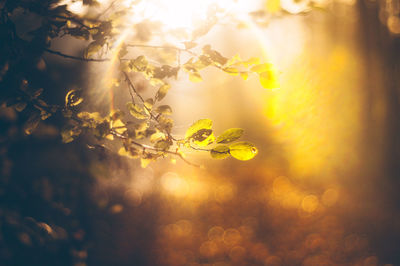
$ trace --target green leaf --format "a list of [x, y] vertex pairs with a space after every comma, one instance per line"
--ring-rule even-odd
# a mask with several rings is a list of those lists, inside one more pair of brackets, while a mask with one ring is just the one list
[[231, 128], [222, 133], [217, 139], [216, 142], [219, 143], [228, 143], [236, 140], [240, 138], [242, 135], [244, 131], [243, 129], [239, 128]]
[[188, 129], [185, 134], [185, 139], [190, 139], [194, 134], [200, 130], [205, 129], [211, 129], [212, 127], [212, 120], [208, 119], [200, 119], [191, 125]]
[[160, 105], [162, 106], [158, 106], [155, 111], [158, 113], [160, 113], [166, 115], [171, 115], [172, 113], [172, 108], [168, 105]]
[[210, 149], [210, 154], [212, 158], [217, 159], [223, 159], [229, 157], [230, 155], [229, 151], [230, 151], [229, 147], [225, 145], [219, 145], [217, 146], [211, 150]]
[[144, 111], [142, 107], [137, 104], [130, 102], [127, 103], [127, 107], [129, 110], [130, 114], [134, 117], [138, 119], [145, 119], [148, 117], [142, 112]]
[[251, 143], [247, 142], [237, 142], [239, 143], [235, 143], [229, 146], [230, 152], [231, 155], [235, 158], [239, 160], [243, 160], [244, 161], [252, 159], [258, 152], [257, 148]]
[[165, 84], [161, 86], [158, 91], [155, 97], [156, 101], [161, 101], [166, 95], [171, 87], [171, 85], [167, 84]]

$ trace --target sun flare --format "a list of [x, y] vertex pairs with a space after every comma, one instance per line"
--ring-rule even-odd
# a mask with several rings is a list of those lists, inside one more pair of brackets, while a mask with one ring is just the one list
[[[186, 0], [171, 0], [167, 1], [159, 0], [151, 0], [147, 1], [142, 1], [138, 4], [135, 5], [134, 14], [141, 14], [141, 17], [148, 20], [160, 22], [164, 27], [171, 30], [174, 29], [181, 29], [192, 30], [208, 20], [211, 16], [217, 14], [215, 13], [223, 14], [227, 11], [232, 8], [235, 3], [233, 0], [204, 0], [200, 1]], [[125, 3], [135, 2], [136, 1], [129, 0]]]

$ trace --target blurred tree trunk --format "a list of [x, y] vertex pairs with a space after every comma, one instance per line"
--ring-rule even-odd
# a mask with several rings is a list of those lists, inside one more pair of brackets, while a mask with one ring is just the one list
[[[367, 160], [373, 160], [375, 151], [379, 150], [383, 152], [381, 164], [375, 173], [372, 189], [377, 190], [381, 198], [380, 201], [383, 217], [374, 217], [376, 228], [371, 240], [379, 255], [385, 261], [397, 264], [400, 260], [400, 248], [398, 244], [400, 240], [399, 219], [399, 204], [400, 196], [398, 192], [400, 185], [400, 161], [400, 122], [399, 118], [400, 108], [399, 102], [400, 84], [400, 37], [392, 35], [388, 28], [380, 22], [379, 15], [385, 7], [385, 1], [375, 2], [367, 0], [359, 0], [358, 3], [363, 51], [366, 65], [366, 78], [364, 86], [367, 94], [367, 112], [365, 128], [366, 135], [366, 154]], [[394, 4], [399, 5], [399, 0], [393, 0]]]

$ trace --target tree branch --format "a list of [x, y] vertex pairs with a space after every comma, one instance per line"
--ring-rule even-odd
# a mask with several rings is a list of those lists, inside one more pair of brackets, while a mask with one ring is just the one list
[[[202, 166], [193, 163], [189, 161], [180, 153], [168, 150], [159, 149], [148, 145], [139, 143], [131, 139], [131, 143], [145, 150], [149, 150], [157, 152], [161, 152], [171, 154], [179, 157], [186, 163], [193, 166], [200, 168]], [[129, 138], [125, 136], [118, 133], [111, 129], [110, 133], [114, 136], [121, 139], [127, 139]]]
[[194, 56], [196, 56], [198, 55], [190, 50], [183, 48], [181, 48], [173, 46], [167, 46], [155, 45], [137, 44], [128, 44], [125, 46], [130, 47], [142, 48], [159, 49], [168, 49], [175, 50], [179, 52], [185, 52], [190, 54]]
[[57, 55], [65, 58], [82, 61], [85, 62], [103, 62], [110, 61], [110, 59], [108, 58], [96, 59], [90, 58], [86, 58], [75, 56], [70, 55], [62, 53], [58, 51], [56, 51], [46, 48], [44, 48], [45, 51], [49, 53]]

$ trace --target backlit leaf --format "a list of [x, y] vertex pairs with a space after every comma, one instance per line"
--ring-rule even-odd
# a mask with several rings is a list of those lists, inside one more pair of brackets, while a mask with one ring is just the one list
[[243, 160], [244, 161], [252, 159], [258, 152], [257, 148], [251, 143], [247, 142], [237, 142], [239, 143], [235, 143], [229, 146], [231, 156], [239, 160]]
[[144, 111], [142, 107], [137, 104], [130, 102], [126, 104], [129, 111], [132, 116], [138, 119], [144, 119], [148, 117], [143, 113]]
[[260, 59], [256, 57], [253, 57], [247, 60], [242, 62], [242, 64], [246, 67], [250, 66], [251, 65], [256, 65], [260, 64]]
[[210, 129], [201, 129], [194, 134], [189, 138], [192, 139], [195, 141], [201, 142], [205, 140], [212, 134], [212, 130]]
[[280, 0], [267, 0], [266, 3], [266, 10], [270, 13], [274, 13], [280, 11], [281, 7], [281, 5]]
[[272, 64], [268, 63], [262, 63], [264, 64], [259, 64], [254, 66], [250, 69], [252, 72], [259, 73], [259, 74], [263, 72], [269, 71], [272, 67]]
[[203, 140], [195, 140], [194, 142], [196, 145], [204, 147], [209, 145], [213, 143], [215, 141], [215, 137], [213, 133], [211, 131], [211, 134]]
[[220, 65], [225, 65], [228, 61], [228, 59], [222, 56], [219, 52], [212, 49], [210, 45], [205, 45], [202, 50], [203, 50], [203, 53], [208, 56], [211, 60]]
[[248, 72], [241, 72], [240, 75], [244, 80], [247, 80], [249, 75]]
[[276, 75], [275, 71], [271, 70], [267, 71], [266, 71], [259, 74], [260, 82], [263, 87], [267, 89], [276, 89], [280, 87], [280, 84], [277, 76]]
[[155, 101], [151, 98], [149, 98], [145, 100], [144, 105], [148, 110], [151, 110], [153, 106], [154, 102]]
[[230, 156], [229, 151], [230, 150], [228, 146], [224, 145], [218, 145], [210, 151], [210, 154], [212, 158], [217, 159], [222, 159], [226, 158]]
[[187, 73], [189, 74], [189, 80], [192, 82], [197, 83], [203, 81], [203, 80], [199, 72], [191, 72]]
[[211, 129], [212, 127], [212, 120], [208, 119], [200, 119], [191, 125], [188, 129], [185, 134], [185, 139], [187, 139], [191, 138], [194, 134], [200, 130], [205, 129]]
[[236, 68], [232, 67], [229, 67], [225, 68], [222, 70], [229, 74], [235, 76], [239, 75], [239, 70]]
[[84, 57], [86, 58], [90, 58], [91, 56], [91, 55], [95, 54], [102, 48], [102, 44], [97, 41], [93, 41], [87, 46], [84, 52]]
[[141, 55], [142, 56], [139, 56], [133, 60], [130, 61], [129, 65], [132, 69], [132, 70], [141, 72], [146, 70], [147, 66], [148, 66], [148, 62], [145, 56]]
[[153, 143], [158, 141], [162, 139], [165, 139], [166, 137], [165, 133], [158, 131], [157, 131], [151, 135], [150, 138], [150, 142], [152, 142]]
[[161, 150], [168, 150], [169, 148], [172, 144], [173, 143], [169, 140], [160, 140], [155, 143], [154, 147]]
[[146, 168], [154, 159], [148, 158], [141, 158], [141, 166], [142, 168]]
[[173, 120], [170, 118], [166, 117], [163, 115], [162, 115], [158, 117], [159, 127], [160, 130], [164, 130], [169, 133], [171, 132], [173, 125]]
[[126, 126], [125, 125], [120, 119], [115, 119], [117, 120], [112, 120], [110, 124], [110, 125], [117, 133], [122, 134], [127, 130]]
[[240, 138], [242, 135], [244, 131], [243, 129], [239, 128], [231, 128], [222, 133], [217, 139], [216, 142], [219, 143], [228, 143], [236, 140]]
[[158, 106], [155, 111], [158, 113], [160, 113], [166, 115], [170, 115], [172, 114], [172, 110], [170, 106], [168, 105], [160, 105], [162, 106]]
[[165, 84], [161, 86], [158, 91], [155, 97], [155, 98], [157, 101], [161, 101], [166, 95], [171, 87], [171, 85], [167, 84]]

